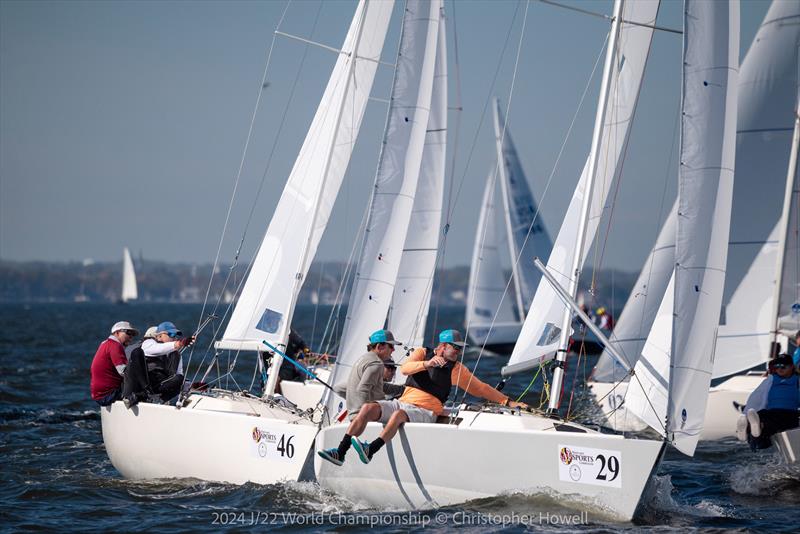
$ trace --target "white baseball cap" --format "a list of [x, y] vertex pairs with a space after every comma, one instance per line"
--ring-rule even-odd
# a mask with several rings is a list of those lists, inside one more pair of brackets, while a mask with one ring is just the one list
[[118, 331], [125, 330], [130, 330], [136, 333], [133, 335], [138, 335], [138, 330], [134, 327], [127, 321], [121, 321], [114, 324], [111, 330], [112, 334]]

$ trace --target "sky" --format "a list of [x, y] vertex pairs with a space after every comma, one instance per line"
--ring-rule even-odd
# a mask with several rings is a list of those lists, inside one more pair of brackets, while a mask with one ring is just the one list
[[[242, 258], [247, 262], [259, 245], [336, 59], [334, 52], [277, 36], [247, 152], [243, 152], [275, 29], [339, 48], [357, 4], [353, 1], [247, 1], [0, 1], [0, 260], [120, 261], [124, 245], [145, 259], [207, 264], [215, 259], [240, 163], [244, 161], [220, 255], [221, 262], [231, 262], [242, 239]], [[554, 238], [589, 150], [601, 69], [590, 77], [608, 32], [609, 21], [538, 2], [446, 0], [449, 65], [448, 185], [453, 206], [444, 265], [469, 265], [484, 183], [495, 151], [489, 102], [495, 94], [508, 109], [508, 134], [513, 138], [546, 226]], [[604, 267], [638, 271], [674, 198], [677, 180], [674, 150], [680, 93], [681, 36], [656, 31], [625, 164], [625, 187], [620, 190], [611, 231], [605, 236]], [[374, 178], [387, 107], [377, 100], [369, 104], [351, 163], [316, 260], [345, 260], [349, 256]], [[745, 54], [770, 3], [765, 0], [741, 0], [741, 56]], [[678, 30], [682, 23], [682, 1], [664, 0], [657, 24]], [[399, 37], [399, 1], [384, 48], [383, 60], [393, 64]], [[389, 96], [392, 68], [381, 66], [371, 94], [383, 100]], [[610, 0], [563, 2], [600, 13], [611, 13]]]

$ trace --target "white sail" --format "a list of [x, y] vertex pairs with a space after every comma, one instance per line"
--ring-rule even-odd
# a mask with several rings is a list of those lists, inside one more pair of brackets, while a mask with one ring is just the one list
[[448, 105], [447, 90], [447, 56], [445, 18], [442, 13], [439, 20], [437, 52], [429, 118], [416, 194], [392, 301], [388, 325], [396, 337], [410, 347], [422, 346], [435, 272], [440, 236], [446, 161], [447, 109]]
[[401, 261], [415, 198], [429, 119], [431, 103], [441, 3], [413, 0], [406, 3], [401, 40], [387, 121], [385, 137], [377, 171], [364, 242], [349, 303], [336, 365], [337, 373], [346, 372], [350, 364], [362, 354], [370, 334], [384, 326], [390, 306]]
[[138, 291], [135, 272], [133, 262], [128, 248], [125, 246], [123, 254], [123, 275], [121, 295], [121, 302], [127, 302], [130, 300], [134, 300], [138, 298]]
[[[655, 244], [647, 258], [613, 331], [609, 339], [616, 350], [627, 358], [629, 362], [635, 362], [640, 355], [666, 291], [674, 268], [675, 254], [676, 204], [671, 210], [660, 231]], [[600, 382], [614, 382], [622, 379], [627, 373], [610, 355], [608, 351], [604, 351], [600, 357], [592, 375], [593, 380]]]
[[326, 226], [354, 146], [381, 53], [394, 1], [369, 2], [361, 0], [322, 98], [296, 161], [289, 177], [222, 340], [216, 344], [219, 349], [263, 350], [262, 339], [277, 344], [285, 344], [297, 296]]
[[506, 280], [500, 260], [500, 241], [496, 222], [498, 218], [495, 203], [496, 189], [495, 170], [491, 170], [487, 178], [478, 223], [470, 270], [466, 316], [466, 322], [469, 334], [479, 338], [485, 338], [489, 328], [498, 324], [516, 322], [511, 295], [505, 292]]
[[519, 321], [523, 319], [541, 277], [532, 260], [537, 257], [546, 262], [552, 248], [552, 242], [541, 218], [537, 216], [537, 207], [501, 110], [499, 100], [494, 100], [494, 124], [498, 163], [498, 180], [501, 187], [504, 218], [510, 254]]
[[737, 0], [729, 2], [710, 2], [687, 0], [685, 4], [682, 113], [678, 208], [674, 273], [640, 359], [626, 397], [626, 408], [669, 439], [676, 448], [687, 455], [693, 455], [703, 424], [713, 363], [714, 345], [723, 293], [732, 200], [735, 153], [736, 102], [738, 82], [739, 5]]
[[[722, 309], [717, 337], [712, 378], [724, 377], [750, 368], [769, 359], [770, 332], [774, 324], [774, 291], [779, 242], [778, 236], [779, 228], [776, 224], [769, 236], [764, 240], [757, 255], [726, 305]], [[735, 245], [729, 244], [729, 255]], [[736, 181], [740, 178], [737, 172]]]
[[[774, 233], [781, 214], [789, 159], [798, 72], [797, 44], [800, 40], [800, 2], [777, 1], [772, 3], [741, 66], [739, 80], [739, 112], [737, 138], [736, 173], [723, 313], [715, 354], [714, 377], [722, 377], [748, 369], [767, 360], [774, 320], [774, 299], [779, 235]], [[791, 317], [791, 302], [782, 315]]]
[[800, 331], [800, 216], [798, 202], [800, 198], [800, 185], [798, 175], [798, 159], [800, 148], [800, 85], [797, 86], [798, 95], [795, 111], [795, 121], [790, 160], [787, 175], [787, 188], [788, 198], [786, 198], [783, 217], [785, 225], [782, 229], [784, 234], [783, 256], [780, 269], [780, 283], [778, 297], [776, 331], [790, 338], [794, 338], [796, 332]]
[[[655, 23], [659, 5], [658, 0], [625, 2], [618, 46], [610, 74], [611, 82], [607, 99], [608, 110], [602, 129], [596, 178], [586, 236], [585, 247], [581, 254], [584, 259], [606, 208], [607, 195], [621, 167], [621, 156], [628, 141], [629, 129], [634, 113], [654, 30], [647, 26]], [[502, 369], [504, 375], [532, 368], [542, 359], [549, 359], [557, 348], [565, 308], [553, 289], [544, 281], [540, 281], [521, 332], [507, 366]], [[587, 161], [554, 244], [547, 264], [549, 270], [561, 285], [567, 288], [569, 280], [566, 275], [571, 268], [579, 224], [579, 216], [588, 178], [588, 165]]]

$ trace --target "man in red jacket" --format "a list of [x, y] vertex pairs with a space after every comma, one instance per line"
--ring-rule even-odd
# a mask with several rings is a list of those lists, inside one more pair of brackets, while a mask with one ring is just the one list
[[121, 321], [114, 324], [111, 330], [111, 335], [101, 343], [93, 359], [91, 366], [91, 373], [90, 390], [92, 398], [101, 406], [108, 406], [117, 400], [121, 399], [122, 386], [124, 373], [127, 363], [124, 347], [130, 344], [139, 333], [128, 321]]

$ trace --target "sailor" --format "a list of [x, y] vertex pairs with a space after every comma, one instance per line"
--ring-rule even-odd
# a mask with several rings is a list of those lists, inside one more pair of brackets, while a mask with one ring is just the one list
[[388, 400], [400, 397], [404, 391], [405, 387], [404, 385], [392, 383], [396, 374], [397, 364], [394, 360], [390, 359], [383, 362], [384, 369], [383, 370], [383, 386], [384, 398]]
[[772, 373], [753, 391], [748, 399], [745, 409], [745, 422], [741, 417], [737, 423], [737, 438], [746, 437], [746, 431], [749, 430], [751, 448], [756, 449], [767, 448], [771, 446], [770, 437], [774, 434], [798, 427], [800, 423], [797, 410], [800, 406], [800, 394], [798, 376], [795, 372], [792, 358], [787, 354], [783, 354], [771, 361], [769, 366]]
[[[500, 392], [476, 378], [464, 365], [457, 361], [466, 344], [460, 331], [449, 329], [439, 333], [439, 345], [433, 350], [422, 348], [415, 349], [399, 370], [408, 376], [404, 392], [400, 398], [395, 400], [382, 400], [364, 405], [356, 418], [351, 424], [344, 438], [337, 451], [339, 463], [333, 462], [340, 466], [344, 453], [349, 448], [346, 442], [348, 438], [363, 463], [369, 463], [371, 459], [396, 433], [405, 422], [432, 423], [444, 410], [444, 405], [452, 387], [456, 386], [472, 395], [510, 407], [529, 408], [526, 404], [512, 401]], [[385, 426], [380, 436], [370, 443], [358, 441], [358, 437], [370, 421], [381, 421]], [[324, 458], [332, 460], [321, 454]]]
[[345, 455], [351, 444], [350, 435], [360, 435], [369, 420], [372, 413], [372, 408], [361, 418], [361, 412], [368, 406], [373, 406], [375, 401], [383, 400], [385, 396], [384, 389], [384, 380], [386, 364], [390, 362], [394, 364], [391, 358], [396, 346], [402, 344], [394, 338], [393, 332], [386, 330], [377, 330], [370, 335], [367, 350], [352, 367], [348, 379], [346, 389], [339, 385], [334, 388], [337, 393], [344, 393], [348, 415], [352, 421], [342, 442], [339, 447], [317, 452], [321, 457], [338, 465], [342, 465]]
[[114, 324], [111, 329], [111, 335], [99, 345], [91, 365], [90, 393], [93, 399], [101, 406], [107, 406], [120, 399], [122, 394], [122, 386], [124, 373], [128, 362], [126, 357], [124, 348], [138, 335], [138, 331], [127, 321], [121, 321]]
[[[310, 349], [304, 340], [294, 329], [290, 329], [290, 332], [285, 352], [286, 355], [299, 363], [303, 363], [305, 356], [310, 353]], [[279, 369], [278, 378], [275, 389], [276, 393], [282, 393], [280, 383], [285, 380], [290, 381], [304, 382], [306, 376], [292, 362], [284, 358]]]
[[157, 326], [151, 326], [146, 331], [141, 342], [135, 343], [128, 346], [125, 351], [128, 362], [123, 382], [122, 399], [126, 407], [130, 409], [141, 401], [147, 400], [153, 392], [149, 382], [146, 358], [141, 345], [146, 341], [155, 339], [157, 335]]
[[166, 402], [179, 393], [183, 382], [183, 372], [180, 349], [191, 345], [195, 340], [194, 336], [184, 337], [181, 331], [171, 322], [166, 321], [159, 324], [156, 328], [156, 335], [154, 339], [146, 339], [142, 344], [142, 349], [146, 358], [149, 382], [154, 393], [160, 395], [162, 400]]

